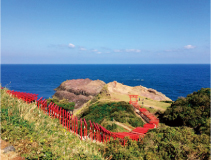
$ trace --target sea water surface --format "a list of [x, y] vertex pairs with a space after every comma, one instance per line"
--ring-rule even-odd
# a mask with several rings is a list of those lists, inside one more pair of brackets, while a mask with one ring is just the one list
[[1, 64], [1, 84], [3, 87], [7, 87], [12, 90], [39, 94], [39, 97], [49, 98], [55, 93], [54, 89], [59, 86], [62, 82], [66, 80], [77, 79], [83, 79], [88, 78], [92, 80], [96, 80], [98, 79], [108, 83], [113, 81], [117, 81], [126, 85], [131, 86], [137, 86], [141, 85], [148, 88], [152, 88], [164, 94], [171, 99], [175, 101], [177, 98], [182, 96], [185, 97], [189, 94], [202, 88], [210, 88], [210, 65], [208, 64], [201, 65], [197, 64], [190, 65], [190, 64], [179, 65], [155, 64], [154, 65], [150, 64], [134, 65], [136, 64], [118, 65], [75, 65], [58, 65], [54, 64], [50, 65], [17, 65]]

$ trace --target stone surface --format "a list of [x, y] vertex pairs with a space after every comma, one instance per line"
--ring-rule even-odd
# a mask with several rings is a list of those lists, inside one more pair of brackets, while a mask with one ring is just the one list
[[10, 145], [4, 148], [4, 153], [9, 153], [7, 152], [15, 151], [15, 148], [12, 146]]
[[148, 88], [141, 86], [137, 86], [133, 87], [124, 85], [115, 81], [113, 82], [111, 82], [107, 84], [108, 88], [108, 91], [111, 93], [116, 93], [114, 92], [121, 94], [125, 94], [127, 95], [132, 94], [141, 96], [152, 99], [158, 101], [171, 101], [171, 99], [170, 99], [163, 94], [162, 93], [150, 88], [149, 90]]
[[7, 142], [1, 139], [0, 140], [1, 145], [0, 154], [0, 159], [3, 160], [25, 160], [25, 159], [24, 157], [20, 157], [18, 154], [18, 153], [15, 152], [15, 148], [12, 146]]
[[75, 106], [76, 109], [79, 108], [85, 103], [91, 99], [95, 96], [100, 93], [101, 90], [105, 84], [105, 82], [98, 80], [94, 80], [94, 81], [87, 78], [88, 79], [78, 79], [68, 80], [62, 83], [60, 86], [55, 89], [56, 91], [56, 92], [53, 96], [53, 97], [57, 97], [60, 100], [64, 98], [64, 99], [68, 99], [69, 102], [75, 102], [76, 105]]

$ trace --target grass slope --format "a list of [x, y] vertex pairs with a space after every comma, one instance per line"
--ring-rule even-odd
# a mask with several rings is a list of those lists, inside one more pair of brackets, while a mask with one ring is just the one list
[[[166, 127], [165, 125], [158, 129], [150, 130], [142, 141], [138, 142], [128, 139], [125, 146], [120, 145], [118, 139], [111, 141], [105, 145], [104, 144], [92, 143], [89, 140], [85, 141], [81, 141], [71, 133], [67, 132], [59, 123], [58, 120], [54, 120], [45, 115], [42, 111], [38, 110], [35, 104], [27, 104], [22, 102], [22, 101], [12, 97], [5, 93], [5, 90], [1, 90], [1, 135], [2, 139], [11, 142], [15, 147], [19, 154], [29, 159], [104, 159], [115, 160], [119, 159], [148, 160], [166, 159], [164, 160], [181, 159], [185, 159], [196, 160], [194, 159], [207, 160], [210, 158], [210, 137], [205, 134], [198, 135], [194, 133], [194, 130], [185, 126], [181, 127]], [[91, 112], [95, 114], [90, 114], [92, 118], [98, 112]], [[91, 107], [101, 108], [103, 111], [103, 107], [95, 106]], [[99, 116], [97, 118], [99, 122], [102, 120]], [[112, 108], [112, 105], [107, 108]], [[94, 109], [93, 111], [98, 111]]]
[[7, 94], [4, 88], [1, 92], [1, 139], [8, 141], [15, 147], [17, 152], [21, 155], [29, 159], [92, 159], [104, 159], [99, 152], [98, 149], [102, 147], [103, 144], [95, 144], [88, 140], [86, 141], [82, 141], [77, 137], [73, 134], [67, 131], [60, 125], [58, 120], [50, 118], [37, 108], [36, 104], [27, 104], [21, 100], [14, 98]]

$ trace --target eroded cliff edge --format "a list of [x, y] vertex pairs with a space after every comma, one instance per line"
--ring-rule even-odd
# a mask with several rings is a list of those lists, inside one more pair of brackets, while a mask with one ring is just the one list
[[[87, 102], [99, 94], [104, 93], [105, 93], [105, 87], [106, 89], [106, 94], [108, 97], [113, 94], [117, 94], [124, 95], [134, 94], [151, 99], [157, 101], [171, 101], [171, 99], [170, 99], [160, 92], [156, 91], [157, 90], [147, 88], [142, 86], [137, 86], [133, 87], [125, 85], [122, 84], [115, 81], [107, 84], [104, 82], [100, 80], [91, 80], [87, 78], [88, 79], [76, 79], [64, 81], [60, 86], [56, 88], [56, 92], [53, 96], [54, 98], [58, 98], [59, 100], [63, 99], [67, 99], [71, 102], [75, 102], [75, 107], [76, 109], [81, 107]], [[127, 100], [124, 101], [128, 101], [128, 98]], [[112, 101], [112, 96], [111, 99]]]
[[87, 78], [88, 79], [76, 79], [64, 81], [60, 86], [55, 89], [56, 91], [56, 93], [52, 96], [58, 98], [59, 100], [64, 99], [68, 99], [68, 101], [73, 102], [75, 102], [75, 107], [76, 109], [80, 107], [85, 103], [94, 97], [98, 94], [99, 94], [103, 87], [106, 83], [100, 80], [91, 80]]

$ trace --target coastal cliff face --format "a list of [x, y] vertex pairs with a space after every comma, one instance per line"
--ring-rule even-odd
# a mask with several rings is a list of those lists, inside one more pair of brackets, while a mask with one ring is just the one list
[[[171, 99], [170, 99], [160, 92], [157, 91], [153, 89], [149, 89], [145, 87], [142, 86], [138, 86], [132, 87], [124, 85], [115, 81], [107, 84], [104, 82], [100, 80], [94, 80], [94, 81], [87, 78], [88, 79], [78, 79], [68, 80], [64, 82], [58, 87], [55, 89], [56, 93], [52, 96], [58, 98], [59, 100], [64, 99], [68, 99], [69, 102], [75, 102], [75, 109], [79, 108], [84, 105], [83, 104], [87, 102], [93, 98], [100, 93], [104, 93], [105, 88], [107, 89], [106, 92], [107, 95], [111, 95], [117, 93], [117, 94], [126, 95], [133, 94], [152, 99], [152, 100], [159, 101], [171, 101]], [[126, 102], [129, 99], [125, 99]], [[112, 96], [111, 99], [112, 101]]]
[[105, 84], [105, 82], [98, 80], [94, 80], [94, 81], [87, 78], [88, 79], [78, 79], [68, 80], [64, 82], [58, 87], [54, 90], [56, 90], [56, 93], [52, 96], [57, 98], [60, 100], [64, 98], [64, 99], [68, 99], [68, 101], [73, 102], [75, 102], [75, 107], [76, 109], [80, 107], [85, 103], [91, 99], [98, 94], [99, 94]]
[[123, 94], [130, 95], [128, 94], [138, 95], [144, 97], [149, 98], [153, 100], [160, 101], [172, 101], [171, 99], [167, 97], [163, 94], [162, 93], [150, 88], [148, 88], [141, 86], [137, 86], [133, 87], [125, 85], [122, 84], [115, 81], [113, 82], [111, 82], [107, 84], [109, 93], [114, 93]]

